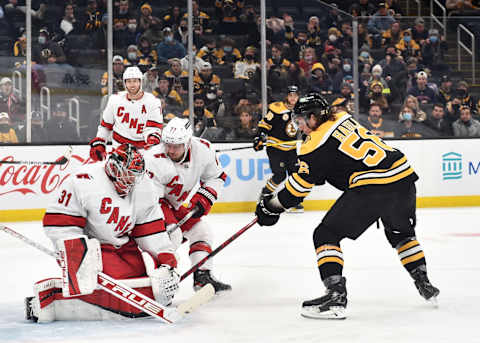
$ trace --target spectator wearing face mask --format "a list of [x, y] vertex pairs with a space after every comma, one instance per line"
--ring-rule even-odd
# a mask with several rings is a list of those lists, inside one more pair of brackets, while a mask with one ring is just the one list
[[165, 63], [172, 58], [176, 58], [181, 59], [186, 55], [186, 51], [184, 46], [173, 38], [173, 34], [172, 30], [168, 27], [163, 29], [164, 41], [157, 45], [157, 49], [158, 61]]
[[40, 29], [37, 43], [34, 43], [32, 47], [32, 61], [40, 65], [57, 64], [65, 63], [66, 59], [63, 48], [59, 46], [56, 42], [50, 40], [50, 32], [45, 28]]
[[472, 118], [471, 109], [467, 106], [463, 106], [460, 110], [460, 118], [455, 121], [452, 125], [453, 131], [455, 137], [480, 137], [480, 122], [477, 120]]
[[217, 50], [215, 55], [217, 58], [217, 63], [221, 65], [229, 65], [233, 66], [236, 62], [242, 59], [242, 55], [238, 49], [234, 47], [234, 43], [233, 39], [229, 38], [225, 38], [221, 43], [221, 48]]
[[472, 114], [474, 115], [478, 114], [478, 110], [480, 110], [480, 100], [475, 99], [469, 92], [469, 86], [467, 82], [463, 80], [458, 82], [455, 91], [455, 97], [457, 97], [461, 99], [460, 104], [463, 106], [468, 106], [470, 109]]
[[396, 137], [407, 138], [413, 138], [430, 137], [436, 133], [432, 130], [422, 123], [414, 121], [414, 116], [413, 112], [410, 108], [405, 106], [402, 109], [399, 114], [399, 121], [401, 125], [396, 129], [395, 135]]
[[245, 50], [243, 60], [237, 61], [234, 65], [234, 78], [247, 80], [252, 78], [255, 74], [256, 70], [260, 68], [260, 64], [255, 60], [256, 48], [252, 46], [248, 46]]
[[174, 35], [174, 39], [181, 43], [182, 44], [186, 47], [188, 46], [188, 22], [186, 19], [182, 19], [179, 24], [179, 25], [175, 30]]
[[360, 50], [360, 54], [358, 58], [359, 64], [359, 70], [360, 72], [365, 71], [370, 72], [371, 69], [373, 65], [374, 61], [369, 52], [368, 49], [363, 48]]
[[324, 49], [325, 50], [330, 46], [334, 47], [335, 49], [339, 49], [341, 52], [343, 45], [343, 37], [340, 31], [336, 27], [332, 27], [328, 29], [328, 36], [326, 42], [325, 40]]
[[447, 53], [448, 47], [447, 43], [444, 37], [439, 35], [439, 31], [436, 29], [429, 30], [429, 35], [422, 46], [422, 60], [424, 65], [433, 71], [441, 72], [443, 73], [449, 71], [449, 67], [445, 60], [445, 54]]
[[310, 47], [306, 47], [304, 54], [304, 57], [299, 61], [298, 66], [302, 69], [304, 74], [307, 78], [311, 76], [311, 70], [314, 64], [318, 62], [317, 56], [314, 48]]
[[118, 2], [118, 6], [114, 6], [113, 23], [114, 25], [118, 23], [118, 22], [122, 22], [125, 27], [127, 27], [129, 19], [136, 17], [133, 13], [133, 11], [130, 6], [129, 0], [119, 0]]
[[16, 132], [12, 125], [11, 126], [10, 119], [8, 113], [4, 112], [0, 112], [0, 143], [18, 143], [18, 140]]
[[421, 49], [419, 44], [413, 39], [410, 31], [407, 30], [403, 32], [403, 38], [394, 47], [400, 51], [403, 57], [405, 61], [406, 60], [410, 57], [420, 57], [420, 55]]
[[[213, 127], [217, 127], [215, 117], [213, 113], [206, 109], [205, 105], [204, 96], [197, 94], [194, 99], [194, 136], [200, 136], [206, 128]], [[183, 112], [183, 117], [188, 118], [190, 114], [188, 109]]]
[[205, 45], [201, 47], [199, 51], [197, 53], [197, 57], [201, 58], [206, 62], [210, 63], [211, 65], [215, 65], [219, 64], [218, 57], [218, 50], [216, 46], [216, 40], [212, 38], [207, 41]]
[[130, 66], [136, 66], [139, 62], [140, 57], [140, 53], [137, 46], [132, 44], [128, 46], [127, 51], [126, 59], [125, 64], [127, 67]]
[[308, 39], [306, 30], [298, 30], [294, 36], [293, 32], [289, 33], [287, 29], [285, 36], [285, 37], [289, 47], [288, 54], [287, 58], [293, 62], [297, 62], [304, 57], [304, 51], [308, 46], [307, 39]]
[[[196, 52], [197, 50], [195, 45], [193, 45], [192, 48], [194, 59], [194, 63], [193, 67], [194, 69], [194, 73], [199, 71], [204, 62], [202, 59], [196, 56]], [[189, 64], [189, 54], [187, 54], [180, 60], [181, 62], [181, 66], [182, 70], [187, 72], [188, 74]]]

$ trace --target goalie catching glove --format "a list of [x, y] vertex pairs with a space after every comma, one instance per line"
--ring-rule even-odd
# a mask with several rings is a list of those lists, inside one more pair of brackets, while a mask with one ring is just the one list
[[208, 214], [213, 204], [217, 199], [217, 192], [213, 189], [209, 187], [200, 187], [196, 194], [195, 193], [190, 202], [190, 211], [197, 207], [196, 213], [191, 217], [195, 218], [199, 218], [204, 215]]
[[95, 290], [97, 283], [97, 274], [103, 270], [100, 242], [96, 239], [89, 239], [83, 235], [65, 239], [61, 239], [56, 242], [58, 256], [57, 260], [62, 270], [62, 293], [64, 297], [69, 297], [90, 294]]
[[89, 143], [90, 147], [91, 145], [90, 152], [90, 157], [93, 161], [97, 162], [98, 161], [103, 161], [106, 157], [106, 141], [102, 138], [98, 137], [94, 137]]
[[282, 214], [285, 210], [278, 200], [276, 196], [274, 197], [270, 196], [262, 197], [258, 204], [257, 204], [255, 213], [258, 219], [258, 224], [261, 226], [270, 226], [274, 225], [278, 222], [281, 212]]
[[142, 251], [142, 255], [146, 269], [147, 275], [150, 277], [152, 290], [155, 300], [164, 305], [170, 305], [179, 288], [179, 284], [180, 278], [175, 269], [177, 266], [177, 261], [174, 254], [169, 252], [160, 253], [157, 258], [158, 264], [151, 255]]

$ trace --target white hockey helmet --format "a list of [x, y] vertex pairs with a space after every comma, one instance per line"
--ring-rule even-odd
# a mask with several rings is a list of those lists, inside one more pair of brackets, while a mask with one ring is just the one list
[[140, 81], [140, 90], [142, 90], [142, 86], [143, 74], [140, 69], [136, 66], [132, 66], [126, 68], [123, 74], [123, 80], [124, 86], [126, 89], [126, 85], [125, 83], [127, 79], [139, 79]]
[[189, 147], [193, 133], [189, 120], [176, 117], [169, 121], [167, 125], [163, 128], [162, 133], [162, 142], [166, 144], [183, 144], [185, 149], [185, 154], [183, 158], [185, 157]]

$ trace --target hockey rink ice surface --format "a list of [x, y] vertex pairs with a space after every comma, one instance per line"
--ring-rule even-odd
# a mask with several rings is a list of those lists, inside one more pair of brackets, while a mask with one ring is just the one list
[[[348, 240], [342, 242], [345, 263], [344, 274], [347, 278], [348, 300], [348, 319], [339, 321], [306, 319], [300, 316], [301, 301], [324, 295], [324, 291], [317, 269], [312, 240], [313, 230], [325, 212], [307, 212], [303, 214], [284, 214], [276, 226], [267, 228], [255, 225], [215, 256], [215, 276], [233, 286], [232, 292], [215, 298], [178, 323], [171, 325], [151, 319], [99, 322], [55, 322], [48, 324], [28, 323], [24, 318], [23, 298], [32, 295], [32, 282], [48, 277], [59, 276], [59, 271], [53, 258], [0, 231], [0, 256], [2, 276], [0, 280], [0, 342], [143, 342], [239, 343], [252, 342], [330, 342], [334, 343], [353, 342], [425, 343], [480, 342], [480, 226], [480, 208], [458, 208], [454, 209], [420, 209], [417, 213], [417, 236], [425, 251], [431, 282], [440, 289], [439, 307], [435, 308], [420, 297], [410, 277], [400, 264], [397, 254], [388, 244], [382, 231], [373, 226], [355, 242]], [[205, 218], [216, 232], [216, 247], [252, 220], [254, 214], [212, 214]], [[50, 247], [39, 222], [4, 224]], [[193, 294], [191, 275], [181, 283], [180, 291], [175, 300], [176, 304]], [[180, 275], [189, 268], [186, 245], [180, 248]]]

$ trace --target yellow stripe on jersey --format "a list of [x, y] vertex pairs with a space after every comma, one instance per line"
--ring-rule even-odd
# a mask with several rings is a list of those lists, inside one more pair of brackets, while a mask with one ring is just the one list
[[413, 240], [405, 244], [399, 248], [397, 250], [398, 253], [400, 253], [412, 247], [419, 245], [419, 242], [417, 240]]
[[289, 178], [285, 184], [286, 189], [294, 196], [297, 197], [305, 197], [309, 194], [308, 190], [307, 192], [302, 192], [298, 191], [294, 188], [290, 182], [290, 180]]
[[319, 126], [315, 131], [313, 131], [301, 145], [299, 155], [304, 155], [310, 153], [315, 150], [320, 146], [324, 144], [331, 135], [334, 130], [344, 121], [352, 117], [346, 112], [340, 112], [335, 115], [335, 119], [331, 121], [328, 121]]
[[292, 176], [293, 179], [303, 187], [308, 188], [313, 188], [314, 184], [308, 182], [301, 178], [297, 173], [293, 173]]
[[263, 119], [258, 123], [258, 127], [264, 128], [270, 131], [272, 129], [272, 125], [267, 124]]
[[267, 139], [266, 144], [267, 146], [271, 146], [277, 149], [284, 151], [288, 151], [296, 149], [296, 145], [297, 141], [296, 140], [288, 141], [284, 141], [279, 139], [272, 136], [268, 136]]
[[336, 251], [342, 252], [341, 248], [337, 246], [329, 245], [322, 245], [316, 249], [316, 252], [317, 254], [323, 251], [328, 250], [338, 250]]
[[387, 184], [395, 182], [399, 180], [412, 174], [414, 171], [407, 162], [406, 156], [405, 156], [394, 162], [390, 168], [386, 169], [376, 169], [358, 172], [352, 174], [349, 179], [349, 188], [353, 188], [359, 186], [371, 184]]

